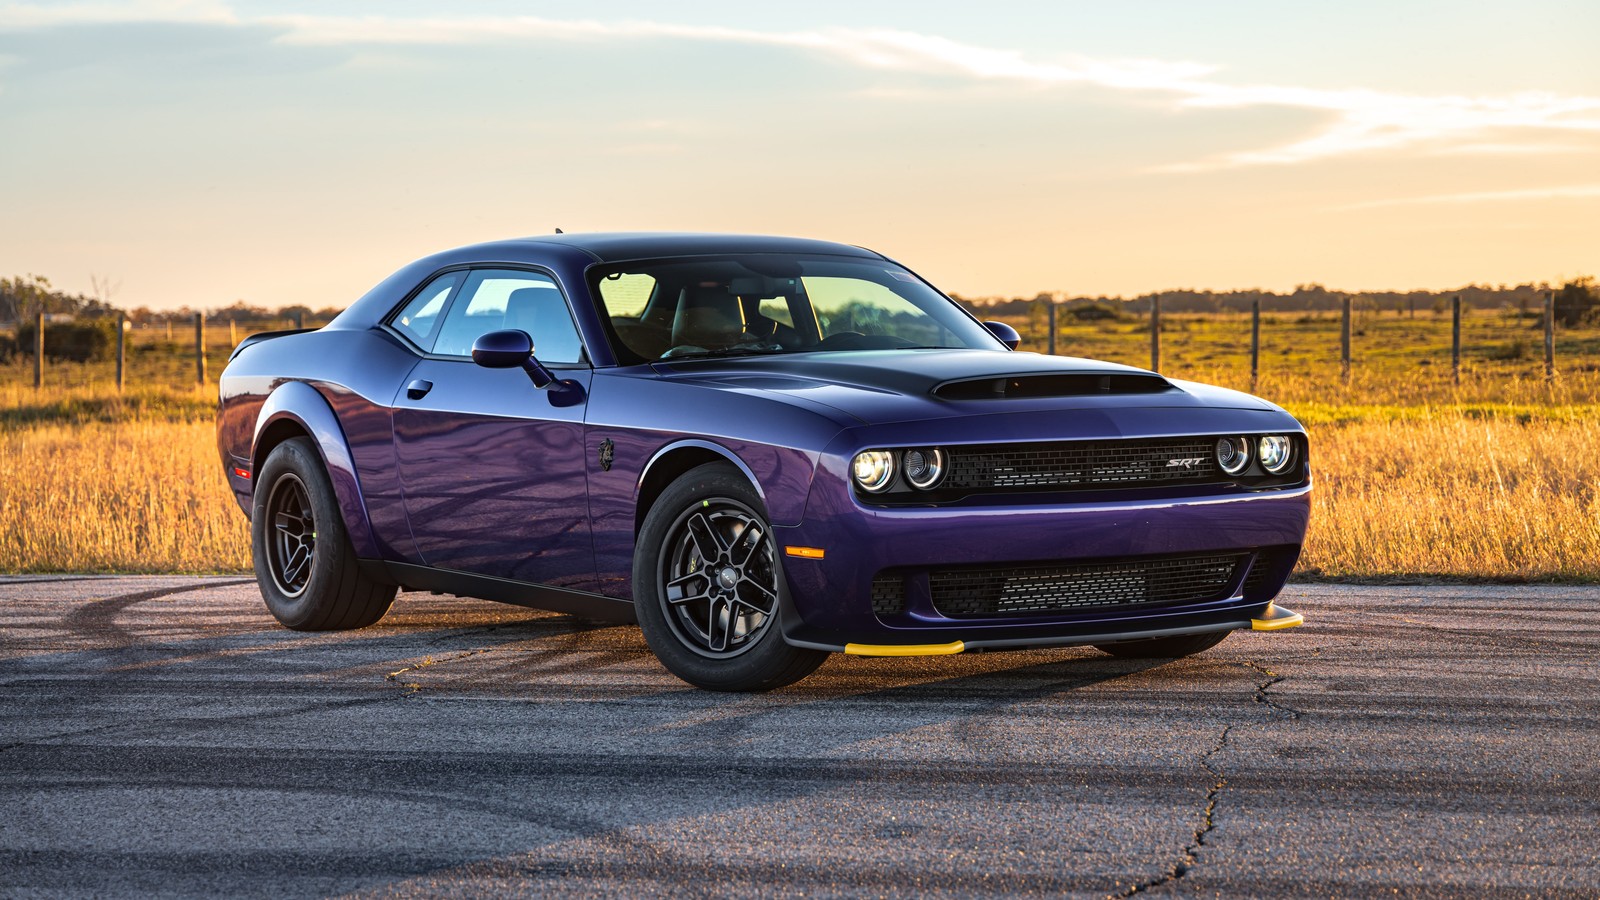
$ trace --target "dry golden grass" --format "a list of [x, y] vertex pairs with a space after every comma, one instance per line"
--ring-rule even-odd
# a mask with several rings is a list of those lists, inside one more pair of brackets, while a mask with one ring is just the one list
[[1312, 428], [1313, 469], [1316, 480], [1311, 529], [1300, 567], [1303, 574], [1343, 577], [1433, 576], [1501, 579], [1600, 580], [1600, 410], [1590, 407], [1587, 415], [1522, 421], [1515, 417], [1476, 418], [1451, 410]]
[[116, 423], [7, 425], [0, 433], [0, 572], [200, 572], [243, 571], [249, 567], [248, 524], [225, 485], [210, 422], [131, 421]]
[[[1600, 409], [1589, 414], [1523, 421], [1516, 416], [1471, 417], [1451, 409], [1312, 426], [1316, 481], [1312, 527], [1300, 569], [1307, 575], [1350, 578], [1425, 576], [1512, 579], [1600, 580]], [[70, 426], [39, 424], [8, 428], [0, 436], [0, 572], [243, 572], [249, 568], [248, 526], [224, 484], [208, 422], [131, 421]]]
[[[1460, 388], [1412, 373], [1357, 370], [1348, 386], [1326, 369], [1264, 377], [1258, 392], [1287, 406], [1311, 429], [1316, 486], [1312, 526], [1300, 569], [1304, 575], [1342, 578], [1445, 577], [1600, 580], [1600, 373], [1579, 369], [1548, 385], [1542, 378], [1471, 373]], [[0, 572], [235, 572], [249, 569], [248, 528], [225, 485], [213, 443], [214, 390], [170, 382], [116, 393], [107, 386], [64, 378], [36, 392], [17, 369], [0, 376]], [[1248, 372], [1222, 367], [1177, 375], [1248, 389]]]

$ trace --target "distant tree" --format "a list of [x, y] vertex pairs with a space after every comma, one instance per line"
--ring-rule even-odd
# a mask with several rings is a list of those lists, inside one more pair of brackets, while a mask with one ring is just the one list
[[1564, 284], [1554, 298], [1554, 310], [1556, 320], [1566, 327], [1576, 327], [1592, 314], [1600, 300], [1594, 278], [1590, 276], [1582, 276]]

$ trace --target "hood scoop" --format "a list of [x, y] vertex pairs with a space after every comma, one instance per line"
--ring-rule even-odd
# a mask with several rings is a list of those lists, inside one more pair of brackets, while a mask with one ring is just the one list
[[1161, 376], [1151, 373], [1090, 373], [1025, 374], [950, 381], [934, 387], [933, 396], [945, 400], [966, 400], [1029, 399], [1117, 394], [1150, 394], [1179, 390]]

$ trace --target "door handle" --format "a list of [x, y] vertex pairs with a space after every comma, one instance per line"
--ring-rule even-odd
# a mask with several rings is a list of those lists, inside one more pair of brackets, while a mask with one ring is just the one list
[[406, 392], [409, 399], [416, 400], [420, 400], [433, 388], [433, 382], [421, 379], [417, 379], [412, 381], [407, 385]]

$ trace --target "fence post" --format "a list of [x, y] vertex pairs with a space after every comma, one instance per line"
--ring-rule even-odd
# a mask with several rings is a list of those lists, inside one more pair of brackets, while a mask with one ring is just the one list
[[1151, 314], [1150, 327], [1151, 337], [1150, 346], [1151, 362], [1150, 369], [1155, 372], [1160, 372], [1160, 311], [1160, 294], [1153, 294], [1151, 300]]
[[1462, 296], [1458, 294], [1453, 297], [1452, 308], [1452, 370], [1453, 384], [1459, 387], [1460, 381], [1461, 355], [1461, 330]]
[[236, 321], [231, 319], [229, 321], [229, 347], [236, 347], [238, 342], [236, 334]]
[[36, 315], [36, 323], [34, 355], [34, 388], [39, 390], [42, 386], [45, 314], [41, 312]]
[[303, 313], [296, 311], [293, 317], [293, 327], [297, 330], [303, 329]]
[[115, 378], [116, 388], [119, 393], [123, 390], [124, 380], [125, 354], [125, 331], [126, 313], [119, 312], [117, 319], [116, 359]]
[[195, 347], [196, 355], [196, 371], [197, 385], [204, 386], [206, 379], [206, 370], [204, 340], [204, 322], [202, 313], [196, 312], [194, 316]]
[[1256, 387], [1259, 375], [1260, 330], [1261, 318], [1261, 304], [1260, 299], [1252, 300], [1252, 313], [1250, 351], [1251, 363], [1251, 380], [1252, 392]]
[[1554, 349], [1554, 291], [1546, 291], [1544, 317], [1544, 342], [1545, 376], [1547, 380], [1553, 380], [1555, 376]]
[[1351, 376], [1351, 324], [1352, 298], [1345, 294], [1342, 298], [1341, 329], [1341, 379], [1348, 384]]
[[1048, 330], [1047, 351], [1049, 355], [1056, 355], [1057, 351], [1057, 305], [1053, 295], [1047, 302], [1047, 324]]

